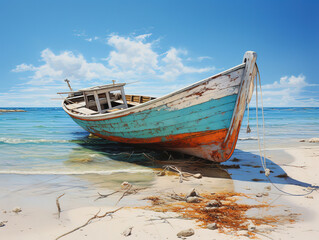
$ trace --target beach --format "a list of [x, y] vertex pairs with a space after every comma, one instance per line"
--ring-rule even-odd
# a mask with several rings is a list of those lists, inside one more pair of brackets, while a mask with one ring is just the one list
[[[317, 239], [319, 228], [319, 206], [318, 191], [313, 187], [319, 185], [319, 178], [316, 170], [319, 163], [319, 143], [307, 141], [318, 136], [318, 108], [309, 108], [265, 109], [266, 131], [266, 163], [271, 172], [268, 180], [264, 173], [260, 159], [256, 131], [256, 123], [254, 117], [250, 118], [251, 134], [246, 134], [247, 115], [244, 119], [236, 149], [231, 159], [220, 165], [202, 160], [164, 152], [137, 148], [88, 137], [88, 133], [80, 128], [59, 108], [23, 109], [27, 112], [1, 113], [0, 154], [0, 221], [3, 225], [0, 229], [0, 239], [54, 239], [84, 224], [95, 215], [100, 216], [109, 211], [120, 209], [112, 214], [93, 220], [87, 225], [61, 238], [62, 239], [178, 239], [177, 235], [180, 231], [192, 228], [195, 233], [186, 239], [248, 239], [254, 237], [260, 239]], [[212, 230], [202, 226], [202, 222], [188, 215], [199, 205], [215, 197], [224, 199], [220, 205], [226, 209], [238, 210], [243, 205], [265, 205], [244, 211], [242, 217], [250, 216], [254, 220], [245, 222], [235, 231], [230, 228], [223, 229], [222, 223], [217, 223], [217, 229]], [[202, 203], [191, 203], [171, 198], [184, 198], [192, 189], [196, 189]], [[162, 174], [163, 166], [174, 166], [181, 171], [193, 174], [199, 174], [203, 177], [186, 176], [181, 183], [179, 173], [171, 169]], [[276, 219], [268, 224], [254, 224], [259, 219], [269, 219]], [[61, 208], [60, 219], [58, 215], [57, 199], [60, 195], [59, 204]], [[178, 211], [171, 206], [183, 206], [185, 210]], [[104, 195], [115, 193], [102, 199], [100, 194]], [[231, 193], [233, 197], [224, 198]], [[229, 216], [233, 223], [237, 221]]]

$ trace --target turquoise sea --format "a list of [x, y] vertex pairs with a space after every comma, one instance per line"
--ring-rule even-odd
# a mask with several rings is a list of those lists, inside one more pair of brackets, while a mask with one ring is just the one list
[[[150, 156], [157, 159], [168, 159], [169, 153], [145, 149], [141, 149], [100, 139], [91, 139], [86, 131], [81, 128], [60, 108], [21, 108], [27, 112], [0, 113], [0, 175], [46, 175], [83, 176], [93, 176], [97, 179], [101, 176], [116, 176], [119, 182], [130, 174], [135, 173], [146, 178], [150, 178], [154, 167], [161, 167], [150, 160]], [[272, 150], [290, 148], [300, 145], [300, 140], [319, 136], [319, 108], [265, 108], [265, 147]], [[250, 126], [252, 130], [251, 134], [246, 134], [247, 114], [245, 115], [234, 156], [244, 153], [258, 155], [258, 145], [256, 129], [256, 109], [252, 108], [250, 112]], [[259, 123], [262, 123], [261, 110], [259, 110]], [[262, 133], [262, 127], [259, 127], [260, 133]], [[139, 177], [134, 177], [137, 182]]]
[[[88, 173], [109, 174], [114, 172], [137, 171], [148, 171], [148, 169], [138, 164], [134, 164], [134, 160], [139, 162], [148, 159], [142, 154], [144, 150], [120, 144], [110, 142], [100, 139], [90, 139], [87, 132], [81, 128], [60, 108], [21, 108], [27, 112], [0, 113], [0, 173], [35, 174], [84, 174]], [[288, 148], [298, 144], [300, 139], [307, 139], [319, 136], [319, 108], [264, 108], [265, 120], [265, 130], [266, 148]], [[256, 150], [258, 146], [257, 142], [256, 115], [255, 109], [250, 109], [250, 126], [252, 130], [251, 134], [246, 134], [247, 118], [247, 111], [243, 121], [236, 149]], [[259, 110], [259, 123], [262, 124], [261, 110]], [[262, 129], [260, 125], [259, 130], [262, 138]], [[129, 161], [125, 161], [133, 151]]]

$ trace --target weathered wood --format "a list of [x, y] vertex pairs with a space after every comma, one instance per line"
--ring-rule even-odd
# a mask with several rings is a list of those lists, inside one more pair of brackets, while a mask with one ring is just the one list
[[123, 103], [124, 101], [125, 108], [129, 108], [128, 107], [125, 95], [124, 89], [125, 88], [121, 87], [121, 92]]
[[96, 105], [99, 113], [103, 112], [102, 111], [101, 106], [97, 92], [98, 91], [94, 91], [93, 93], [94, 95]]
[[98, 112], [95, 111], [84, 107], [81, 108], [73, 109], [73, 111], [87, 115], [97, 114]]

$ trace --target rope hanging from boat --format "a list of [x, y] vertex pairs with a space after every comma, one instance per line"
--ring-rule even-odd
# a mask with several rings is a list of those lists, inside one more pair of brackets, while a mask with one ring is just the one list
[[249, 124], [249, 103], [247, 99], [247, 120], [248, 118], [247, 122], [247, 126], [246, 133], [250, 133], [251, 131]]
[[[265, 145], [265, 123], [264, 119], [263, 102], [262, 94], [261, 81], [260, 74], [257, 63], [255, 63], [256, 71], [256, 115], [257, 135], [258, 142], [260, 157], [261, 163], [264, 170], [265, 175], [270, 183], [279, 191], [285, 194], [291, 195], [294, 196], [305, 196], [310, 194], [317, 189], [315, 188], [317, 187], [312, 187], [309, 192], [302, 194], [295, 194], [284, 191], [279, 188], [273, 183], [269, 177], [270, 173], [270, 169], [266, 166]], [[259, 84], [260, 94], [262, 117], [263, 127], [262, 125], [263, 131], [263, 153], [261, 149], [261, 148], [259, 132], [258, 113], [258, 82]], [[248, 119], [249, 117], [249, 111], [248, 113]], [[248, 122], [249, 124], [249, 119]]]

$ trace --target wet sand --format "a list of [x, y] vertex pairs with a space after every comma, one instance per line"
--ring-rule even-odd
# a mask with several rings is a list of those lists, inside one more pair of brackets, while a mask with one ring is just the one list
[[[179, 182], [179, 177], [175, 174], [162, 176], [158, 176], [154, 173], [98, 175], [28, 175], [0, 174], [0, 222], [5, 223], [0, 229], [0, 239], [53, 239], [83, 224], [100, 210], [100, 214], [121, 207], [125, 207], [109, 217], [94, 220], [87, 226], [60, 239], [177, 239], [176, 234], [181, 230], [193, 227], [195, 234], [186, 239], [249, 239], [247, 230], [241, 230], [236, 237], [232, 234], [221, 233], [217, 230], [202, 229], [195, 220], [182, 219], [177, 213], [167, 212], [156, 212], [142, 208], [152, 203], [144, 198], [151, 196], [165, 196], [172, 193], [185, 194], [194, 188], [200, 193], [238, 192], [246, 194], [250, 198], [242, 200], [248, 204], [256, 202], [268, 204], [273, 207], [246, 212], [247, 214], [262, 218], [269, 215], [274, 215], [293, 219], [292, 223], [281, 223], [274, 226], [257, 226], [256, 235], [259, 239], [317, 239], [319, 232], [319, 205], [318, 190], [307, 196], [294, 196], [282, 193], [272, 186], [263, 173], [259, 157], [256, 153], [236, 150], [231, 160], [226, 162], [223, 167], [217, 167], [212, 163], [207, 162], [190, 164], [177, 160], [164, 161], [162, 165], [172, 164], [186, 172], [195, 173], [200, 173], [204, 176], [200, 179], [190, 177], [187, 181]], [[292, 149], [276, 150], [267, 151], [267, 166], [272, 171], [270, 178], [277, 187], [290, 193], [303, 194], [307, 192], [307, 187], [319, 184], [317, 169], [319, 162], [319, 144], [300, 143], [300, 147]], [[98, 192], [105, 194], [121, 189], [122, 181], [130, 182], [135, 187], [143, 189], [134, 194], [126, 196], [117, 204], [123, 192], [114, 194], [106, 198], [97, 200]], [[57, 215], [56, 197], [64, 193], [66, 194], [59, 199], [62, 210], [60, 220]], [[121, 234], [129, 227], [133, 227], [131, 236], [126, 237]], [[11, 212], [15, 207], [20, 207], [22, 212], [17, 213]], [[261, 193], [268, 193], [259, 197], [255, 196]]]

